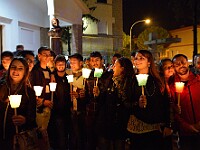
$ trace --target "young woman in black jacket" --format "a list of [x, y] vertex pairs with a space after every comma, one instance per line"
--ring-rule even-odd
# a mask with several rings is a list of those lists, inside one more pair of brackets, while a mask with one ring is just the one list
[[162, 133], [160, 132], [160, 128], [161, 124], [167, 122], [169, 115], [168, 111], [169, 109], [169, 102], [167, 94], [165, 88], [165, 86], [159, 75], [158, 71], [154, 63], [153, 57], [150, 51], [146, 50], [140, 50], [136, 53], [135, 60], [135, 65], [137, 70], [137, 74], [148, 74], [147, 84], [144, 87], [144, 95], [142, 95], [142, 88], [138, 83], [136, 76], [134, 79], [134, 83], [132, 89], [132, 97], [133, 103], [132, 114], [129, 120], [128, 125], [128, 131], [132, 133], [131, 144], [131, 149], [138, 150], [152, 149], [155, 150], [161, 150], [163, 145], [162, 140]]
[[104, 88], [99, 88], [101, 89], [98, 99], [99, 97], [99, 109], [97, 113], [97, 123], [96, 121], [98, 140], [98, 149], [101, 150], [124, 150], [125, 148], [125, 142], [127, 131], [126, 129], [129, 116], [129, 110], [130, 106], [128, 106], [130, 103], [130, 94], [131, 90], [130, 90], [132, 79], [134, 72], [131, 61], [127, 58], [122, 57], [116, 60], [113, 70], [113, 76], [110, 76], [102, 81], [103, 83]]
[[[22, 58], [14, 58], [12, 61], [8, 70], [8, 74], [6, 80], [6, 82], [1, 85], [0, 88], [0, 145], [1, 149], [5, 150], [9, 149], [7, 150], [13, 149], [13, 138], [16, 132], [15, 130], [15, 126], [18, 126], [19, 132], [35, 128], [36, 126], [36, 98], [35, 93], [33, 89], [27, 86], [27, 81], [29, 73], [29, 68], [27, 62]], [[22, 95], [21, 103], [20, 104], [19, 108], [17, 108], [17, 116], [14, 115], [14, 109], [11, 108], [9, 101], [9, 95]]]

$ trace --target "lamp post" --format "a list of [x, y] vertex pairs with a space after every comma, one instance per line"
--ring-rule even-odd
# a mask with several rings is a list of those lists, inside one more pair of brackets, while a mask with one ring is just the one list
[[132, 39], [131, 41], [132, 37], [132, 29], [135, 25], [139, 23], [144, 22], [147, 24], [148, 24], [152, 21], [150, 19], [146, 19], [144, 20], [140, 20], [133, 23], [130, 29], [130, 51], [131, 53], [132, 43]]

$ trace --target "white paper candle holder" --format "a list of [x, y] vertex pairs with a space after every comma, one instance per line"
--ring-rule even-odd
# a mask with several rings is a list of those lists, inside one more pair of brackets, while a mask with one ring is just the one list
[[82, 74], [83, 78], [84, 78], [88, 79], [92, 70], [87, 68], [83, 68], [82, 70]]
[[73, 81], [73, 75], [67, 75], [66, 78], [67, 76], [68, 83], [72, 83]]
[[36, 96], [41, 96], [41, 95], [43, 88], [42, 86], [35, 86], [33, 87], [35, 92]]
[[20, 106], [22, 95], [10, 95], [9, 97], [11, 108], [18, 108]]
[[50, 87], [50, 91], [53, 92], [56, 90], [57, 83], [53, 82], [51, 82], [49, 83]]

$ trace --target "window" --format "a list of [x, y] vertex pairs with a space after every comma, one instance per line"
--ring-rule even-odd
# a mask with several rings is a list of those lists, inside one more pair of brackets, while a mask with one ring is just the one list
[[107, 3], [107, 0], [97, 0], [97, 3]]

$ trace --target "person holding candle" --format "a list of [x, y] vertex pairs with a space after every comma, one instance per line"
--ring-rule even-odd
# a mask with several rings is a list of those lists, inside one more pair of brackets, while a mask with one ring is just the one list
[[[179, 131], [180, 143], [180, 148], [184, 150], [199, 150], [200, 148], [200, 144], [199, 146], [200, 140], [200, 108], [199, 110], [200, 102], [199, 90], [200, 86], [200, 76], [191, 72], [189, 69], [188, 57], [183, 54], [177, 54], [172, 59], [175, 70], [175, 81], [173, 82], [183, 82], [184, 84], [183, 90], [180, 94], [180, 112], [175, 114], [175, 120], [178, 126]], [[173, 84], [170, 84], [171, 94], [175, 105], [179, 104], [178, 103], [178, 93], [176, 93], [175, 83], [171, 83]]]
[[[129, 117], [130, 106], [131, 98], [130, 96], [132, 91], [131, 92], [132, 79], [134, 72], [131, 61], [127, 58], [122, 57], [118, 59], [115, 62], [113, 69], [113, 76], [110, 76], [102, 81], [105, 84], [98, 85], [99, 91], [94, 90], [94, 94], [98, 96], [98, 102], [99, 106], [97, 114], [96, 124], [96, 128], [98, 140], [98, 150], [125, 150], [125, 140], [127, 136], [127, 130], [126, 130]], [[103, 86], [102, 88], [99, 86]]]
[[59, 149], [64, 150], [69, 148], [69, 133], [71, 121], [70, 116], [71, 99], [70, 98], [70, 86], [67, 79], [66, 75], [66, 60], [64, 55], [57, 55], [54, 62], [55, 62], [55, 73], [54, 71], [55, 80], [57, 84], [53, 99], [53, 106], [50, 119], [49, 126], [51, 132], [49, 132], [49, 137], [51, 140], [51, 147], [54, 149]]
[[70, 93], [71, 97], [72, 104], [71, 111], [71, 116], [72, 126], [70, 135], [71, 137], [70, 149], [83, 150], [87, 149], [86, 148], [86, 128], [85, 123], [86, 109], [86, 105], [88, 102], [88, 96], [87, 87], [84, 87], [84, 79], [82, 75], [83, 62], [83, 58], [81, 54], [77, 53], [73, 54], [74, 55], [69, 56], [71, 70], [72, 70], [73, 77], [72, 88]]
[[[86, 117], [86, 123], [87, 141], [87, 150], [93, 150], [96, 148], [97, 144], [97, 137], [95, 129], [96, 123], [96, 118], [99, 107], [98, 106], [98, 99], [94, 93], [93, 94], [93, 90], [98, 87], [101, 88], [102, 80], [106, 79], [107, 77], [112, 75], [112, 72], [108, 72], [104, 66], [103, 65], [103, 60], [101, 53], [97, 51], [94, 51], [90, 53], [90, 66], [92, 66], [92, 71], [89, 78], [86, 81], [89, 93], [89, 102], [86, 107], [86, 112], [87, 110]], [[95, 74], [95, 68], [96, 70], [97, 71], [99, 71], [99, 75], [98, 72]], [[95, 75], [97, 75], [99, 77], [95, 77]], [[103, 73], [101, 72], [102, 70], [103, 72]]]
[[159, 63], [158, 68], [159, 66], [159, 71], [160, 75], [163, 80], [165, 84], [168, 96], [170, 101], [170, 105], [169, 116], [170, 116], [168, 122], [165, 123], [161, 128], [163, 129], [164, 145], [164, 149], [168, 150], [172, 150], [173, 148], [173, 147], [177, 149], [178, 147], [178, 135], [176, 127], [175, 129], [174, 117], [174, 113], [178, 111], [178, 107], [174, 108], [173, 102], [171, 98], [171, 93], [169, 85], [174, 82], [174, 78], [175, 72], [172, 60], [168, 58], [163, 58]]
[[37, 102], [37, 109], [36, 118], [37, 124], [41, 131], [43, 136], [42, 135], [42, 139], [39, 141], [42, 141], [40, 145], [44, 148], [42, 149], [49, 149], [49, 140], [47, 132], [48, 125], [50, 117], [50, 112], [53, 106], [53, 102], [51, 101], [51, 97], [49, 84], [51, 80], [51, 72], [47, 66], [47, 62], [48, 63], [51, 56], [50, 49], [49, 47], [45, 46], [41, 46], [38, 50], [38, 61], [34, 66], [31, 72], [31, 76], [32, 78], [31, 83], [32, 87], [35, 86], [42, 86], [43, 88], [41, 96], [40, 96], [36, 98]]
[[[13, 149], [13, 137], [16, 133], [15, 128], [15, 126], [18, 126], [18, 130], [19, 132], [24, 131], [35, 128], [36, 126], [36, 98], [34, 90], [27, 85], [27, 81], [29, 73], [29, 67], [26, 61], [22, 58], [14, 58], [12, 61], [8, 70], [8, 74], [5, 83], [3, 83], [0, 87], [0, 141], [0, 146], [2, 150], [9, 149], [7, 150]], [[14, 109], [11, 108], [8, 97], [10, 95], [22, 95], [21, 103], [20, 104], [19, 108], [17, 108], [17, 116], [14, 115]]]
[[135, 56], [135, 66], [137, 70], [138, 75], [143, 74], [148, 75], [147, 82], [144, 88], [144, 95], [142, 94], [142, 90], [141, 86], [138, 86], [138, 81], [134, 78], [134, 83], [132, 87], [132, 96], [133, 104], [132, 113], [129, 119], [127, 130], [131, 133], [131, 149], [137, 150], [144, 149], [148, 149], [161, 150], [163, 145], [162, 133], [160, 131], [160, 124], [166, 122], [168, 118], [168, 114], [167, 113], [169, 100], [166, 92], [164, 84], [160, 77], [156, 67], [154, 63], [154, 59], [151, 52], [147, 50], [139, 50]]

